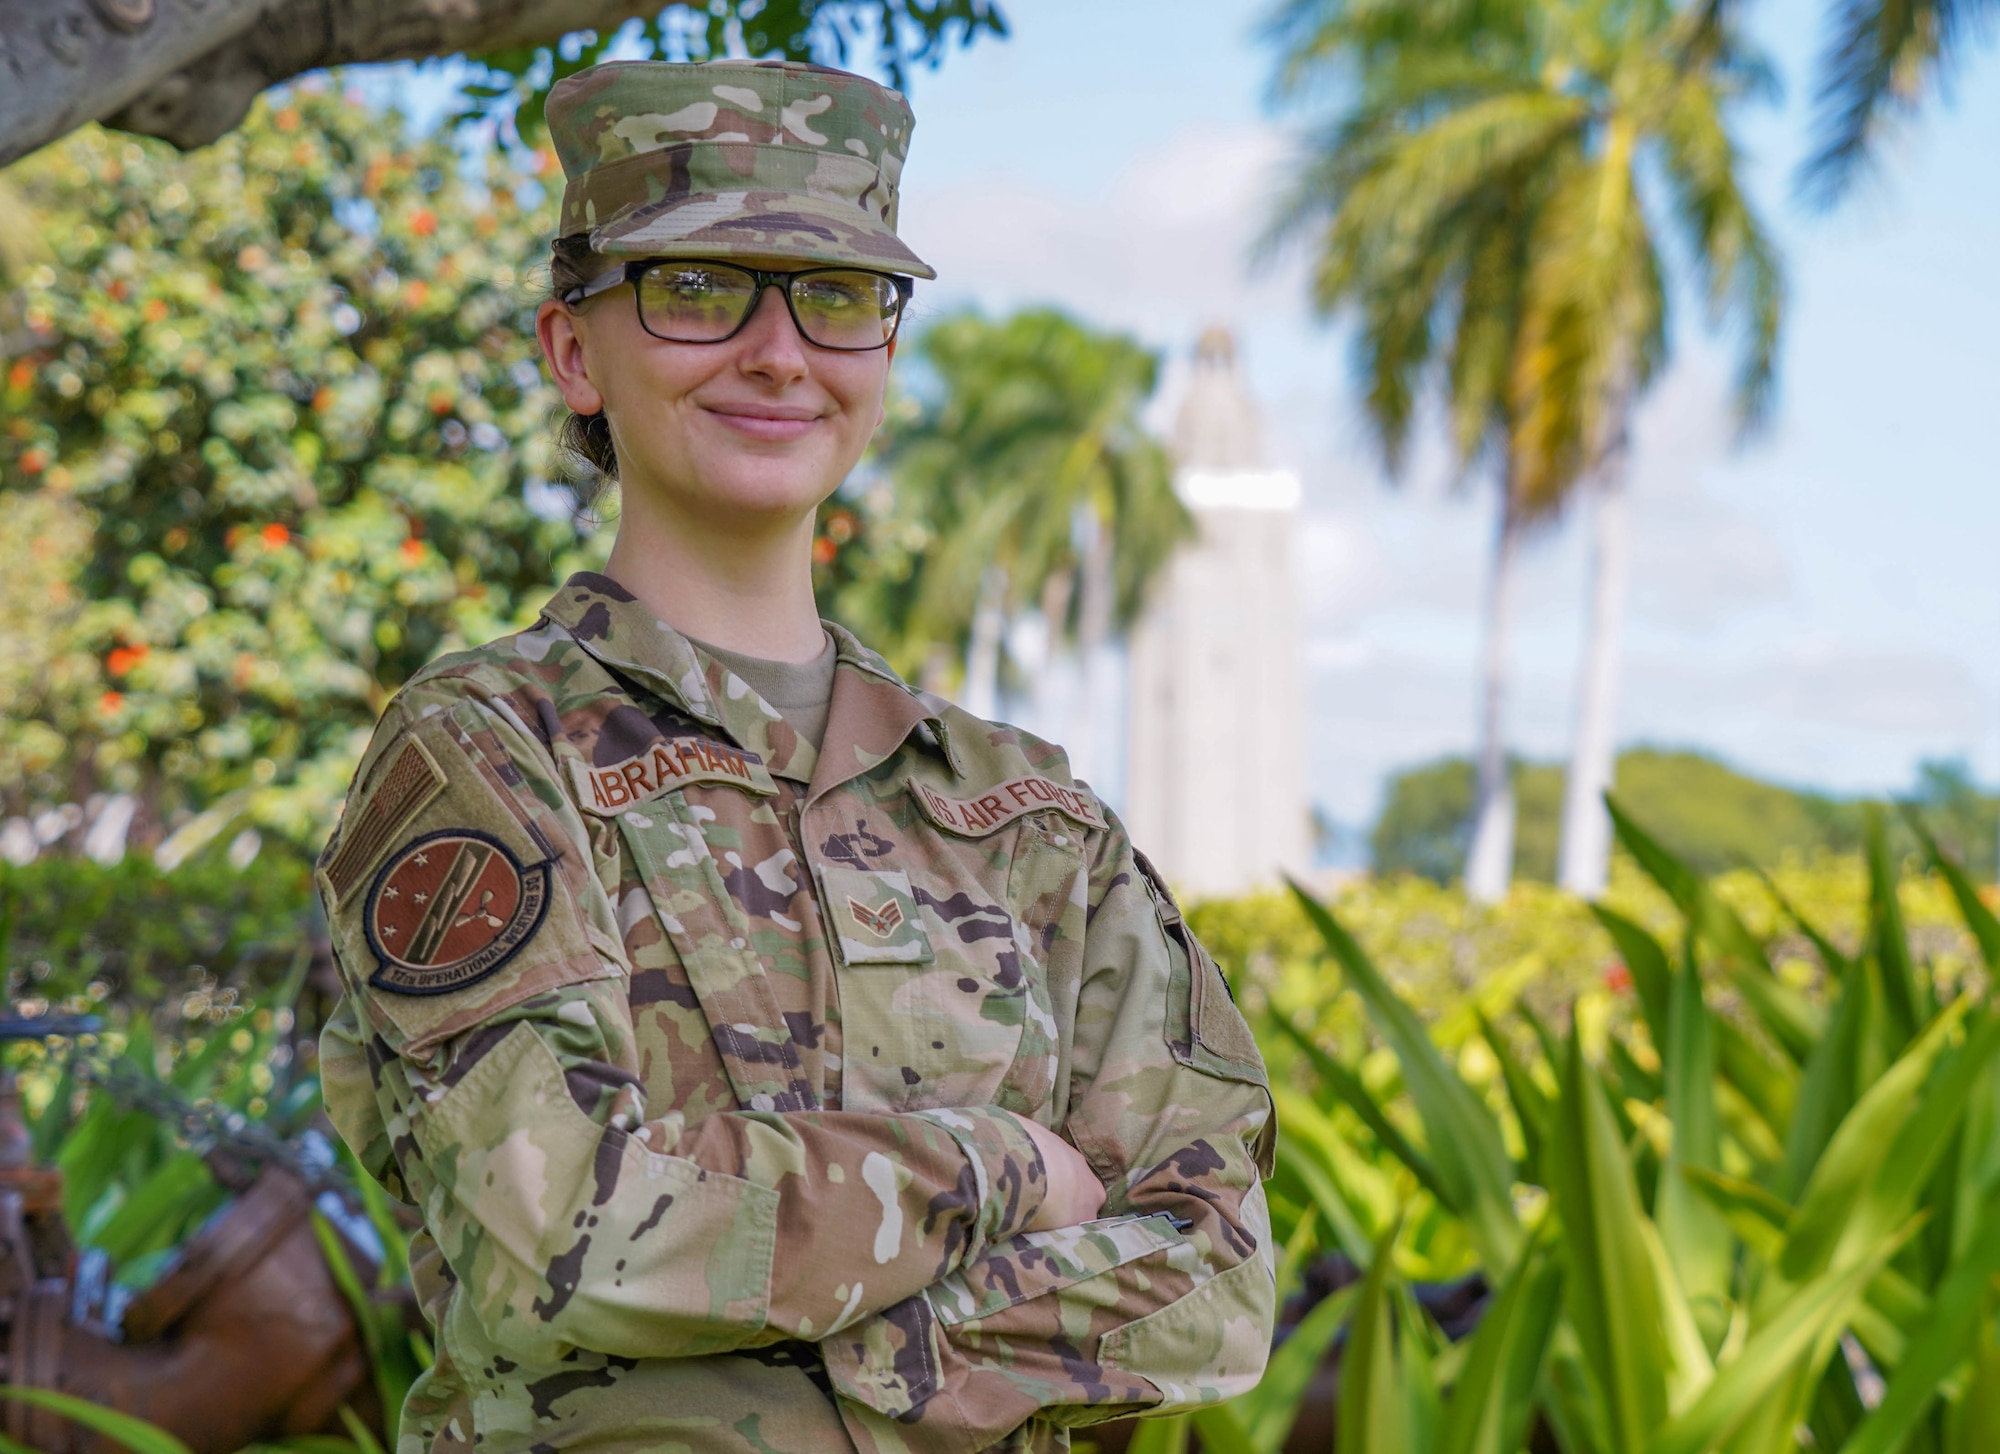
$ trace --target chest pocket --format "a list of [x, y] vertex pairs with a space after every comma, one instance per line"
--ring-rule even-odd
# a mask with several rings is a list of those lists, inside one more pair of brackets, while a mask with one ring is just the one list
[[683, 963], [739, 1103], [750, 1110], [815, 1110], [819, 1105], [760, 958], [751, 942], [751, 922], [728, 892], [701, 827], [716, 816], [713, 809], [687, 801], [682, 791], [673, 791], [622, 813], [617, 819], [620, 834], [640, 874], [660, 920]]
[[992, 1104], [1030, 1116], [1050, 1105], [1064, 1040], [1048, 975], [1053, 930], [1082, 866], [1081, 837], [1025, 820], [983, 837], [920, 831], [903, 871], [827, 863], [817, 869], [822, 903], [837, 946], [843, 1045], [843, 1106], [858, 1110], [900, 1111], [945, 1106]]

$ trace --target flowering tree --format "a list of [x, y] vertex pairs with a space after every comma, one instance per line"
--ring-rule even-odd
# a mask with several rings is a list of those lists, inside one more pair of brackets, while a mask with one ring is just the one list
[[0, 320], [11, 357], [0, 368], [0, 617], [37, 623], [25, 644], [0, 655], [0, 810], [13, 815], [106, 792], [132, 795], [141, 843], [182, 828], [193, 838], [243, 820], [309, 845], [321, 837], [386, 696], [431, 656], [530, 620], [552, 580], [591, 556], [587, 535], [547, 477], [555, 395], [543, 380], [532, 334], [532, 272], [552, 227], [545, 189], [497, 159], [471, 177], [446, 139], [408, 140], [399, 122], [326, 90], [302, 89], [259, 105], [240, 129], [198, 154], [88, 128], [7, 173], [15, 193], [41, 218], [42, 256], [15, 257]]

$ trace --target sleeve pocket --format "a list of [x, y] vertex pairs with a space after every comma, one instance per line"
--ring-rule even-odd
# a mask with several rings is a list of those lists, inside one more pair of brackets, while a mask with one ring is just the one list
[[1164, 1401], [1155, 1411], [1222, 1401], [1252, 1389], [1260, 1380], [1270, 1353], [1269, 1332], [1274, 1291], [1269, 1265], [1255, 1255], [1207, 1281], [1187, 1296], [1106, 1334], [1099, 1345], [1099, 1361], [1104, 1368], [1142, 1377], [1160, 1389]]

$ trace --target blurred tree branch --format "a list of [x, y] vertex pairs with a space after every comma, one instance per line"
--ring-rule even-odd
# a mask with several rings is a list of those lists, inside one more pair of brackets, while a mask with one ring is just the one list
[[[336, 65], [463, 55], [514, 84], [489, 90], [535, 110], [554, 77], [596, 59], [625, 22], [642, 18], [657, 52], [669, 32], [686, 42], [694, 57], [738, 53], [845, 61], [853, 44], [871, 30], [891, 79], [899, 79], [909, 61], [935, 61], [952, 37], [968, 43], [981, 32], [1005, 35], [1004, 20], [990, 0], [728, 0], [722, 6], [654, 0], [0, 0], [0, 165], [5, 165], [92, 120], [167, 140], [184, 149], [204, 145], [236, 127], [262, 89], [308, 71]], [[566, 61], [555, 49], [559, 40], [585, 33]]]

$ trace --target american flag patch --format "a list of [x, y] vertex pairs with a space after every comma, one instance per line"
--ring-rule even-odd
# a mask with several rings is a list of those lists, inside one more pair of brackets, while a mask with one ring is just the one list
[[338, 906], [351, 895], [409, 820], [445, 787], [447, 780], [417, 739], [408, 739], [382, 778], [379, 787], [345, 827], [337, 848], [325, 867]]

